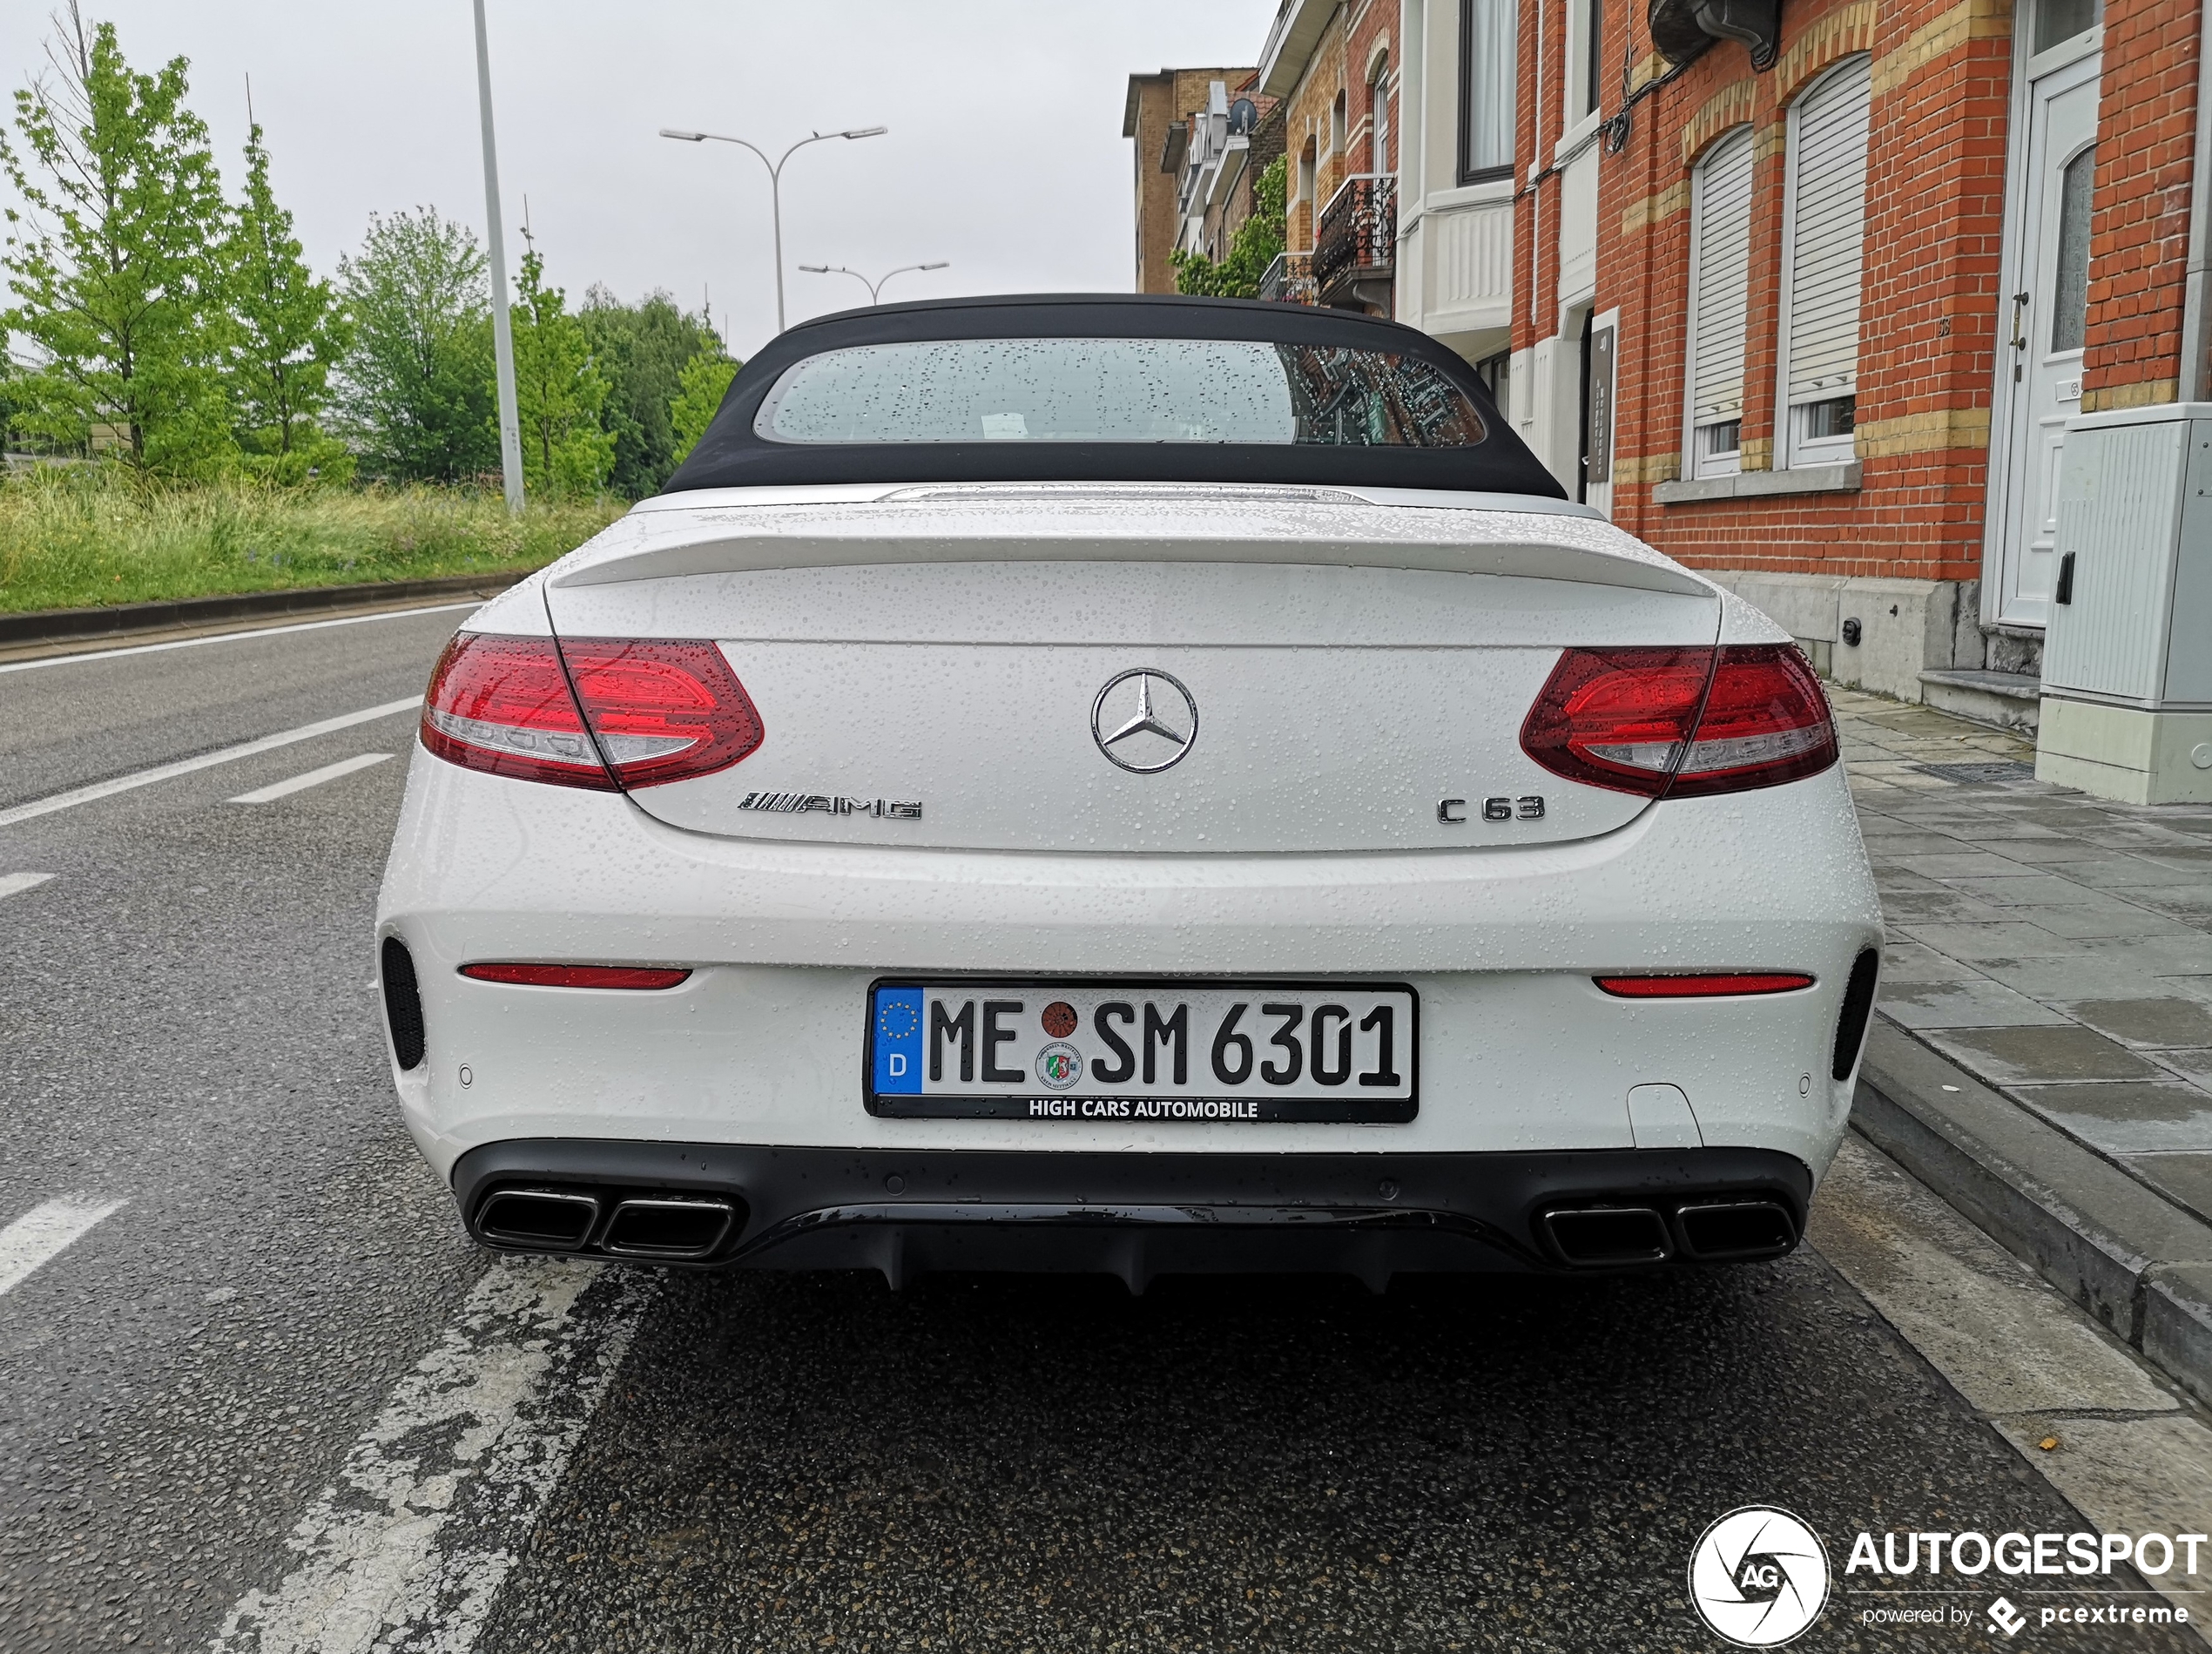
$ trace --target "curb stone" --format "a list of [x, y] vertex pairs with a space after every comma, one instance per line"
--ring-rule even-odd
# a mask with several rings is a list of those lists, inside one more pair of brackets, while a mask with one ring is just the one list
[[2154, 1271], [2147, 1282], [2142, 1347], [2145, 1355], [2177, 1378], [2201, 1401], [2212, 1405], [2212, 1263], [2165, 1265]]
[[525, 571], [280, 590], [87, 608], [0, 614], [0, 647], [65, 642], [306, 612], [373, 608], [419, 597], [497, 593], [528, 576]]
[[1851, 1117], [1853, 1127], [2200, 1400], [2212, 1403], [2212, 1227], [2162, 1198], [2107, 1160], [2057, 1131], [1878, 1014], [1868, 1040]]

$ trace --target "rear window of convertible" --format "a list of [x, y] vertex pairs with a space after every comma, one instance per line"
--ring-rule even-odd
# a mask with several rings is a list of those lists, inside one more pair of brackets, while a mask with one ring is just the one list
[[753, 428], [760, 438], [787, 444], [822, 445], [1001, 442], [1298, 445], [1463, 449], [1483, 443], [1487, 429], [1474, 402], [1438, 368], [1416, 358], [1371, 350], [1255, 341], [1125, 338], [1034, 338], [907, 341], [825, 351], [791, 366], [761, 403]]

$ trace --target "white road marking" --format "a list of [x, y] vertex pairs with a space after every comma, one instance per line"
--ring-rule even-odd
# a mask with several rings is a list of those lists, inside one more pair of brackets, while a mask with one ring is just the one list
[[73, 1195], [53, 1198], [30, 1211], [0, 1231], [0, 1297], [3, 1295], [125, 1203], [121, 1201], [100, 1202]]
[[51, 880], [54, 875], [49, 874], [28, 872], [0, 875], [0, 899], [33, 888]]
[[408, 711], [420, 705], [421, 698], [417, 695], [280, 732], [190, 759], [182, 759], [0, 811], [2, 827], [212, 766], [242, 759]]
[[232, 798], [226, 801], [237, 805], [256, 805], [270, 802], [388, 760], [392, 755], [387, 753], [368, 753], [336, 762]]
[[189, 638], [40, 658], [24, 661], [0, 665], [1, 674], [231, 641], [480, 607], [486, 599], [471, 599], [467, 601], [260, 628], [253, 628]]
[[[404, 1649], [469, 1654], [502, 1583], [524, 1547], [582, 1433], [619, 1367], [652, 1290], [649, 1279], [557, 1259], [501, 1260], [478, 1283], [437, 1346], [395, 1386], [383, 1410], [353, 1448], [338, 1479], [300, 1518], [287, 1544], [301, 1561], [273, 1590], [249, 1590], [228, 1613], [211, 1654], [365, 1654]], [[578, 1300], [597, 1284], [590, 1306]]]

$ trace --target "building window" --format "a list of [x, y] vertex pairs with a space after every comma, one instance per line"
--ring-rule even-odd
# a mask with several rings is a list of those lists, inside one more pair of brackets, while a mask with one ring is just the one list
[[1378, 60], [1369, 84], [1370, 115], [1370, 158], [1367, 171], [1375, 175], [1386, 175], [1391, 170], [1389, 161], [1388, 61], [1386, 55]]
[[1577, 74], [1575, 115], [1578, 119], [1598, 111], [1602, 103], [1603, 0], [1580, 0], [1574, 15], [1577, 34], [1575, 64]]
[[1501, 352], [1474, 363], [1474, 371], [1490, 394], [1501, 419], [1509, 421], [1511, 417], [1510, 400], [1511, 395], [1510, 353]]
[[1461, 0], [1461, 36], [1460, 102], [1460, 149], [1459, 179], [1461, 183], [1511, 175], [1515, 165], [1515, 99], [1517, 82], [1516, 0]]
[[1346, 149], [1347, 125], [1347, 101], [1345, 92], [1340, 89], [1331, 105], [1330, 118], [1330, 154], [1341, 157]]
[[2081, 34], [2102, 23], [2104, 6], [2103, 0], [2038, 0], [2035, 10], [2033, 51], [2039, 54]]
[[1862, 54], [1836, 66], [1797, 101], [1791, 110], [1784, 207], [1781, 354], [1785, 465], [1846, 462], [1853, 457], [1871, 81], [1870, 59]]
[[1739, 467], [1750, 261], [1753, 159], [1752, 129], [1738, 126], [1711, 146], [1693, 172], [1690, 246], [1689, 408], [1686, 474], [1691, 477], [1735, 475]]
[[1303, 226], [1306, 245], [1310, 248], [1318, 227], [1315, 219], [1318, 210], [1316, 199], [1318, 163], [1313, 139], [1308, 138], [1298, 161], [1296, 200], [1305, 206], [1305, 218]]

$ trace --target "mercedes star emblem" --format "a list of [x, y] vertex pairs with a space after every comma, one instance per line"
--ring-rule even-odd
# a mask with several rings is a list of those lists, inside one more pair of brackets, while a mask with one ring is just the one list
[[1126, 771], [1143, 774], [1162, 772], [1179, 761], [1194, 744], [1198, 726], [1195, 699], [1178, 679], [1156, 669], [1131, 669], [1111, 678], [1098, 693], [1092, 710], [1091, 726], [1097, 746], [1109, 760]]

